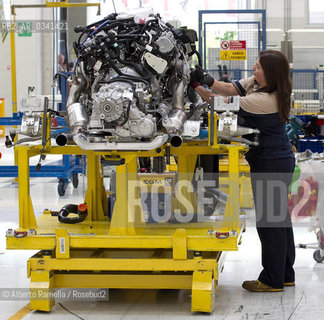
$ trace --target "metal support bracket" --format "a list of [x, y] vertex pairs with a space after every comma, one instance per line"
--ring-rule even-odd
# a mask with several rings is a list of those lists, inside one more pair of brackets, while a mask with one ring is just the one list
[[183, 259], [187, 259], [187, 237], [186, 230], [181, 228], [182, 229], [176, 229], [176, 230], [173, 237], [173, 259], [179, 260]]

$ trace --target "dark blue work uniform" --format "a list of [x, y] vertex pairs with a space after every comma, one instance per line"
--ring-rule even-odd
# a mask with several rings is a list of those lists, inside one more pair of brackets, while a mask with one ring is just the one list
[[[262, 263], [263, 269], [259, 276], [258, 280], [265, 284], [274, 288], [282, 288], [285, 282], [295, 282], [295, 277], [293, 267], [295, 256], [295, 249], [293, 233], [290, 216], [287, 208], [288, 194], [288, 188], [291, 182], [295, 164], [295, 159], [292, 147], [286, 133], [286, 123], [280, 120], [278, 112], [266, 113], [255, 113], [249, 112], [241, 107], [239, 113], [239, 125], [260, 130], [259, 145], [251, 147], [246, 154], [246, 159], [250, 165], [251, 179], [256, 215], [256, 225], [262, 248]], [[233, 84], [241, 96], [245, 96], [247, 93], [238, 80]], [[253, 90], [250, 94], [254, 94]]]

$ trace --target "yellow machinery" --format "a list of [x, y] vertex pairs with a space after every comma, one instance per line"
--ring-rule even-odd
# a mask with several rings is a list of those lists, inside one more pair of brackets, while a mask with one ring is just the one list
[[[41, 152], [42, 146], [17, 146], [19, 182], [19, 229], [7, 231], [7, 249], [41, 250], [27, 261], [27, 272], [31, 291], [41, 292], [42, 299], [37, 295], [31, 297], [31, 310], [49, 311], [55, 302], [50, 295], [45, 300], [43, 295], [56, 288], [121, 288], [162, 289], [192, 289], [192, 312], [212, 312], [215, 300], [215, 290], [219, 275], [223, 265], [223, 252], [237, 250], [244, 224], [239, 220], [240, 209], [239, 162], [247, 147], [241, 144], [212, 144], [208, 141], [194, 141], [184, 144], [180, 147], [167, 149], [168, 155], [177, 157], [177, 172], [167, 172], [161, 181], [169, 181], [176, 176], [177, 187], [164, 183], [164, 192], [172, 195], [172, 211], [176, 221], [172, 223], [150, 223], [146, 220], [140, 194], [153, 191], [154, 183], [148, 188], [145, 182], [155, 179], [144, 179], [138, 172], [137, 163], [138, 157], [162, 157], [166, 155], [167, 144], [154, 150], [149, 151], [111, 152], [85, 151], [76, 146], [55, 147], [48, 144], [43, 153], [48, 154], [78, 154], [87, 156], [87, 189], [84, 200], [88, 208], [88, 215], [83, 222], [71, 225], [60, 223], [51, 210], [45, 210], [36, 220], [30, 195], [29, 174], [29, 158], [37, 155]], [[197, 157], [201, 154], [215, 154], [227, 156], [228, 161], [225, 167], [228, 171], [228, 197], [224, 213], [218, 216], [200, 219], [204, 213], [197, 199], [197, 193], [191, 187]], [[116, 169], [116, 200], [111, 217], [108, 216], [108, 196], [103, 184], [101, 157], [120, 162]], [[215, 131], [213, 140], [217, 141]]]
[[[244, 224], [239, 218], [242, 201], [240, 194], [245, 194], [244, 187], [247, 178], [240, 174], [241, 157], [247, 150], [245, 144], [219, 144], [217, 138], [217, 114], [213, 111], [209, 116], [209, 128], [208, 139], [193, 139], [177, 148], [171, 146], [168, 142], [150, 151], [119, 151], [104, 151], [84, 150], [77, 146], [52, 147], [49, 142], [38, 146], [19, 145], [15, 147], [18, 165], [19, 201], [19, 229], [7, 231], [7, 249], [40, 250], [27, 262], [27, 273], [30, 280], [31, 310], [49, 311], [55, 302], [51, 293], [57, 288], [101, 288], [192, 289], [192, 312], [212, 312], [215, 300], [215, 290], [223, 263], [224, 256], [223, 252], [237, 250]], [[87, 156], [87, 189], [84, 201], [87, 207], [87, 215], [84, 220], [74, 224], [61, 223], [55, 208], [46, 209], [36, 220], [30, 195], [29, 172], [29, 158], [42, 154], [73, 154]], [[222, 211], [218, 209], [206, 215], [203, 198], [204, 190], [196, 179], [195, 169], [198, 155], [221, 155], [226, 158], [226, 163], [221, 163], [220, 169], [225, 175], [219, 178], [219, 187], [228, 193]], [[173, 166], [161, 174], [138, 173], [138, 158], [176, 157], [176, 172]], [[177, 118], [184, 119], [184, 87], [187, 80], [178, 82], [172, 92], [177, 97], [171, 107], [177, 111], [165, 127], [170, 137]], [[103, 161], [116, 165], [116, 173], [113, 196], [105, 189], [103, 181]], [[83, 89], [83, 82], [78, 77], [72, 89], [70, 108], [82, 106], [77, 102]], [[153, 202], [170, 209], [165, 211], [168, 216], [156, 221], [153, 216]], [[14, 57], [14, 36], [12, 32], [13, 86], [13, 110], [15, 110], [16, 96]], [[46, 1], [46, 7], [71, 6], [66, 2]], [[83, 121], [83, 112], [79, 112], [82, 121], [71, 124], [74, 135]], [[127, 90], [122, 86], [123, 98], [129, 100], [128, 111], [133, 100], [127, 96]], [[157, 60], [148, 53], [147, 58], [153, 68]], [[148, 137], [146, 123], [138, 137]], [[219, 109], [227, 112], [222, 124], [229, 124], [229, 110]], [[156, 198], [161, 194], [168, 195], [167, 199], [163, 202]], [[108, 202], [112, 197], [116, 199], [112, 211]], [[111, 123], [110, 108], [105, 108], [108, 115], [107, 121]], [[144, 95], [142, 100], [145, 104], [151, 97]], [[143, 198], [153, 195], [150, 201], [144, 203]], [[170, 110], [161, 108], [161, 112], [170, 115]], [[153, 122], [147, 117], [148, 130]], [[171, 50], [161, 44], [161, 50]], [[194, 179], [199, 187], [192, 187]], [[50, 127], [45, 135], [50, 138]], [[13, 16], [18, 7], [12, 7]], [[183, 63], [183, 71], [189, 72]], [[161, 39], [172, 45], [168, 39]], [[112, 100], [118, 106], [119, 100]]]

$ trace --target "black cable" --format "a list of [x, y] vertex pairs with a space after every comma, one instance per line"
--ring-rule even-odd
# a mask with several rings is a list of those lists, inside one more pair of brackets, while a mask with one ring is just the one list
[[148, 26], [149, 24], [153, 22], [157, 22], [159, 20], [157, 19], [152, 20], [154, 19], [150, 20], [149, 20], [145, 23], [140, 32], [142, 34]]
[[122, 74], [121, 76], [111, 79], [107, 81], [99, 81], [98, 84], [107, 84], [120, 81], [129, 83], [133, 88], [133, 90], [135, 90], [133, 81], [134, 82], [143, 82], [146, 86], [147, 88], [151, 86], [150, 85], [149, 82], [141, 78], [135, 76], [127, 75]]
[[[145, 75], [143, 71], [139, 69], [139, 68], [134, 62], [122, 60], [118, 54], [116, 58], [117, 60], [117, 61], [126, 66], [129, 66], [134, 68], [136, 72], [146, 80], [150, 79], [150, 75], [148, 74]], [[145, 72], [146, 74], [146, 69]]]
[[47, 139], [43, 145], [43, 146], [40, 153], [40, 157], [38, 162], [36, 166], [36, 170], [39, 171], [41, 168], [41, 164], [43, 153], [47, 143], [53, 136], [51, 134], [48, 139]]
[[62, 118], [64, 118], [65, 115], [67, 115], [67, 111], [57, 111], [50, 108], [48, 108], [48, 112], [55, 115], [56, 116]]
[[102, 83], [107, 84], [117, 82], [125, 82], [131, 85], [133, 90], [135, 90], [135, 86], [133, 82], [131, 82], [131, 80], [120, 77], [116, 77], [116, 78], [111, 79], [107, 81], [102, 82], [98, 82], [99, 84]]
[[141, 82], [143, 82], [146, 86], [148, 88], [150, 87], [150, 83], [144, 79], [142, 79], [142, 78], [130, 75], [123, 75], [122, 78], [124, 78], [126, 80]]
[[115, 35], [115, 38], [122, 38], [126, 37], [124, 38], [140, 37], [146, 37], [146, 35], [144, 34], [118, 34], [120, 35]]
[[80, 46], [81, 39], [85, 33], [85, 31], [83, 31], [79, 37], [77, 41], [78, 45]]
[[60, 72], [59, 72], [55, 74], [53, 78], [54, 81], [55, 79], [55, 78], [59, 76], [64, 77], [67, 81], [68, 79], [68, 77], [64, 74]]
[[[71, 224], [76, 224], [84, 221], [88, 214], [87, 208], [80, 209], [78, 205], [72, 204], [67, 204], [59, 211], [58, 215], [58, 219], [60, 223]], [[70, 218], [68, 217], [70, 213], [73, 213], [78, 215], [78, 217], [74, 217]]]
[[83, 32], [90, 31], [91, 28], [96, 27], [101, 24], [105, 22], [107, 20], [111, 20], [115, 18], [111, 15], [108, 16], [100, 20], [88, 25], [84, 27], [78, 27], [73, 30], [76, 32]]
[[66, 307], [61, 304], [63, 303], [58, 303], [58, 305], [59, 305], [66, 311], [72, 315], [76, 317], [81, 320], [85, 320], [85, 319], [72, 312], [66, 308]]
[[[120, 26], [124, 28], [128, 26], [123, 23], [122, 20], [117, 20], [119, 21], [116, 21], [110, 24], [108, 24], [102, 27], [100, 30], [103, 30], [107, 32], [108, 31], [115, 28], [116, 27]], [[134, 22], [130, 23], [135, 26], [135, 23]]]
[[[68, 55], [69, 56], [67, 43], [66, 32], [65, 35], [64, 44], [66, 56], [65, 57], [66, 71], [69, 71], [69, 59]], [[65, 8], [61, 9], [64, 10], [64, 9]]]
[[192, 51], [187, 55], [190, 57], [195, 54], [196, 54], [196, 55], [198, 59], [198, 64], [201, 68], [202, 66], [202, 59], [200, 53], [196, 50], [195, 46], [194, 49], [192, 46]]
[[114, 70], [119, 76], [122, 76], [123, 74], [121, 71], [116, 65], [113, 61], [113, 60], [110, 59], [108, 66]]

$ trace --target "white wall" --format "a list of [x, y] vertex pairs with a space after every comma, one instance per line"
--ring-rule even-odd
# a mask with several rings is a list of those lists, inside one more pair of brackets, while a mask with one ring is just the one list
[[[16, 68], [17, 90], [17, 104], [19, 107], [19, 102], [22, 97], [26, 95], [28, 86], [33, 86], [37, 87], [41, 82], [41, 75], [40, 77], [41, 65], [39, 62], [40, 55], [36, 53], [41, 51], [41, 35], [38, 33], [32, 33], [32, 37], [18, 37], [17, 33], [15, 34], [16, 52]], [[0, 97], [5, 99], [5, 116], [12, 116], [12, 97], [11, 58], [10, 35], [8, 35], [4, 43], [0, 42]], [[41, 9], [16, 9], [16, 20], [39, 20], [41, 16]], [[14, 4], [26, 4], [28, 1], [15, 1]], [[33, 4], [42, 3], [42, 1], [33, 0]]]
[[[314, 68], [319, 64], [324, 64], [324, 26], [314, 26], [308, 25], [308, 0], [291, 0], [290, 21], [290, 27], [288, 30], [288, 40], [293, 40], [293, 64], [295, 69], [309, 69]], [[280, 49], [280, 42], [284, 39], [285, 29], [285, 18], [287, 18], [284, 8], [285, 0], [256, 0], [256, 9], [266, 9], [267, 23], [267, 47]]]
[[[26, 96], [29, 86], [34, 86], [38, 94], [52, 94], [53, 65], [53, 61], [55, 57], [53, 53], [53, 31], [33, 33], [31, 37], [19, 37], [15, 33], [16, 51], [16, 68], [17, 90], [17, 107], [19, 111], [20, 100]], [[0, 42], [0, 98], [5, 98], [5, 116], [12, 116], [12, 95], [11, 70], [7, 70], [11, 65], [11, 58], [10, 35], [8, 35], [4, 43]], [[53, 8], [42, 9], [28, 8], [16, 9], [16, 20], [30, 20], [51, 21], [53, 18]], [[77, 25], [86, 25], [86, 8], [68, 8], [69, 29], [69, 39], [71, 43], [74, 39], [72, 39], [74, 33], [72, 29]], [[15, 0], [13, 4], [44, 4], [46, 0]], [[85, 2], [85, 0], [72, 0], [71, 2]]]
[[10, 68], [11, 63], [10, 60], [10, 43], [9, 34], [6, 39], [5, 43], [0, 42], [0, 98], [4, 98], [5, 100], [5, 116], [10, 116], [9, 110], [10, 112], [9, 105], [11, 109], [11, 76], [10, 72], [11, 71], [6, 68]]

